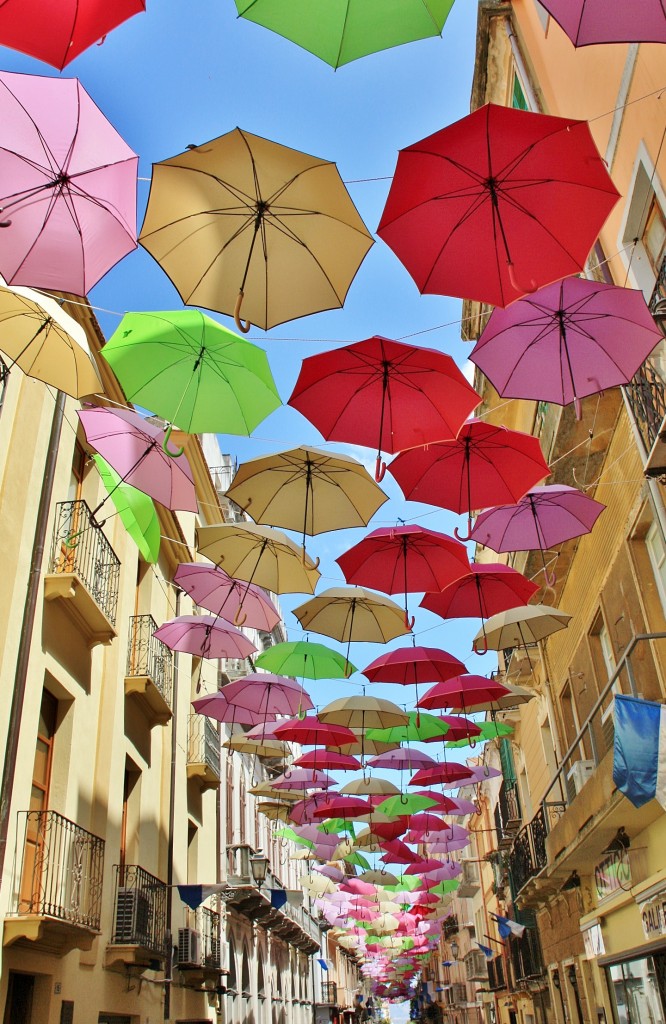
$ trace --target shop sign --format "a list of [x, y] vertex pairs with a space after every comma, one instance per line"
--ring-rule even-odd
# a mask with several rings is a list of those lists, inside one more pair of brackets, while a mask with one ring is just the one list
[[605, 947], [600, 923], [595, 923], [582, 930], [586, 956], [587, 959], [593, 959], [599, 956], [605, 955]]
[[647, 939], [658, 939], [666, 934], [666, 892], [662, 891], [647, 901], [639, 904], [639, 909], [641, 917], [644, 933]]
[[631, 870], [627, 849], [613, 850], [595, 867], [594, 873], [597, 901], [601, 901], [620, 890], [627, 890], [631, 888]]

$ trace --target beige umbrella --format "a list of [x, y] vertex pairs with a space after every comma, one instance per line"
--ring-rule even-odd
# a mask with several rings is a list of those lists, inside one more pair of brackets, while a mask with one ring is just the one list
[[388, 885], [399, 885], [398, 878], [390, 872], [378, 870], [368, 870], [360, 874], [360, 879], [366, 882], [383, 886]]
[[331, 894], [336, 891], [336, 887], [334, 883], [324, 875], [318, 872], [312, 872], [301, 877], [300, 882], [301, 886], [305, 890], [312, 896], [321, 896], [327, 894]]
[[383, 795], [387, 796], [399, 794], [400, 792], [399, 788], [393, 783], [388, 780], [379, 777], [361, 778], [353, 780], [341, 787], [339, 793], [346, 795]]
[[353, 844], [355, 849], [365, 849], [371, 852], [378, 852], [381, 848], [380, 844], [384, 841], [379, 835], [372, 833], [371, 827], [360, 831], [355, 838]]
[[399, 928], [399, 920], [393, 915], [389, 913], [386, 913], [373, 920], [371, 923], [372, 928], [375, 933], [382, 935], [394, 932]]
[[335, 848], [330, 858], [331, 861], [341, 860], [353, 853], [354, 845], [350, 840], [345, 839]]
[[243, 734], [239, 734], [222, 743], [223, 747], [233, 751], [250, 754], [262, 758], [272, 758], [284, 760], [292, 753], [289, 744], [280, 741], [268, 739], [260, 740], [249, 739]]
[[556, 631], [566, 628], [572, 616], [564, 611], [543, 605], [531, 605], [512, 609], [497, 614], [488, 619], [473, 639], [473, 648], [482, 652], [486, 649], [499, 650], [532, 644], [544, 639]]
[[9, 369], [17, 364], [24, 373], [76, 398], [100, 392], [102, 387], [93, 355], [90, 350], [84, 328], [65, 312], [56, 300], [28, 288], [0, 286], [0, 350], [11, 362]]
[[318, 712], [318, 717], [321, 721], [360, 730], [373, 729], [387, 729], [395, 726], [408, 724], [408, 714], [391, 701], [381, 698], [365, 695], [359, 695], [340, 698], [328, 704]]
[[234, 315], [241, 330], [240, 304], [245, 294], [245, 314], [262, 330], [315, 312], [342, 307], [350, 284], [373, 240], [353, 204], [334, 163], [293, 150], [236, 128], [227, 134], [154, 165], [148, 205], [139, 241], [163, 267], [185, 303]]
[[288, 804], [295, 803], [303, 799], [303, 793], [299, 791], [291, 791], [273, 788], [270, 781], [263, 781], [248, 790], [251, 794], [269, 800], [274, 799], [278, 801], [283, 801]]
[[347, 744], [337, 748], [327, 748], [345, 754], [357, 755], [361, 753], [370, 756], [375, 756], [397, 749], [400, 745], [399, 741], [389, 742], [367, 739], [362, 731], [352, 728], [352, 732], [356, 733], [358, 737], [357, 742]]
[[342, 934], [337, 940], [337, 944], [342, 947], [346, 949], [352, 949], [356, 948], [359, 944], [359, 939], [355, 936], [351, 936]]
[[276, 594], [295, 593], [314, 593], [320, 575], [309, 556], [304, 557], [300, 548], [282, 532], [268, 527], [250, 524], [221, 524], [199, 527], [196, 532], [197, 549], [203, 555], [224, 569], [227, 574], [235, 579], [254, 583]]
[[293, 613], [305, 629], [331, 637], [347, 644], [347, 657], [349, 653], [349, 646], [352, 641], [386, 643], [390, 640], [411, 632], [405, 624], [404, 610], [388, 598], [361, 587], [337, 587], [328, 589], [294, 609]]
[[302, 446], [295, 449], [253, 459], [239, 466], [227, 496], [256, 522], [300, 531], [305, 545], [305, 537], [333, 530], [367, 525], [374, 514], [387, 498], [361, 463], [351, 457], [310, 447]]
[[287, 822], [289, 821], [289, 808], [287, 804], [274, 803], [270, 801], [262, 801], [257, 804], [257, 811], [272, 820]]
[[494, 711], [512, 708], [516, 707], [533, 699], [536, 695], [535, 691], [519, 686], [511, 684], [503, 680], [502, 685], [510, 692], [493, 701], [470, 706], [466, 705], [465, 709], [467, 714], [491, 710]]

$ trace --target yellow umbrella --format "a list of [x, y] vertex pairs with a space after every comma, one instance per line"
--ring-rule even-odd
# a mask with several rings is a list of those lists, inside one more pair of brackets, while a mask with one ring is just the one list
[[351, 457], [304, 446], [295, 449], [253, 459], [240, 466], [226, 495], [256, 522], [296, 530], [302, 533], [304, 546], [306, 537], [333, 530], [367, 525], [374, 514], [387, 498], [361, 463]]
[[18, 365], [23, 372], [75, 398], [100, 392], [102, 387], [93, 356], [90, 350], [84, 328], [63, 310], [59, 303], [52, 298], [27, 288], [0, 287], [0, 350], [11, 360], [11, 366]]
[[318, 717], [321, 721], [361, 730], [390, 728], [408, 723], [408, 714], [392, 702], [385, 699], [366, 695], [359, 695], [340, 698], [328, 704], [318, 712]]
[[294, 609], [294, 614], [304, 628], [333, 638], [348, 644], [353, 641], [385, 643], [392, 639], [410, 632], [405, 623], [404, 610], [388, 598], [361, 587], [340, 587], [328, 589]]
[[295, 593], [314, 593], [320, 575], [311, 559], [303, 553], [295, 543], [282, 532], [268, 527], [250, 524], [222, 524], [199, 527], [196, 532], [197, 549], [200, 553], [223, 568], [229, 576], [247, 582], [255, 583], [276, 594]]
[[373, 240], [353, 204], [334, 163], [293, 150], [236, 128], [227, 134], [154, 165], [148, 206], [139, 241], [163, 267], [185, 303], [234, 315], [242, 331], [250, 328], [240, 322], [240, 304], [245, 294], [245, 311], [250, 320], [263, 330], [292, 319], [343, 305], [350, 284]]
[[385, 934], [396, 931], [399, 926], [399, 922], [397, 918], [390, 913], [386, 913], [377, 918], [372, 921], [372, 927], [374, 932], [378, 934]]

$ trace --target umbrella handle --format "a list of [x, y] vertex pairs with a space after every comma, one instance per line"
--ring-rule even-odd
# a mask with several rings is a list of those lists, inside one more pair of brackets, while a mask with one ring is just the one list
[[517, 292], [524, 292], [531, 294], [538, 290], [538, 284], [532, 277], [529, 282], [529, 287], [524, 287], [517, 282], [514, 265], [511, 261], [507, 261], [507, 267], [509, 279], [512, 286]]
[[457, 527], [454, 528], [454, 534], [457, 539], [463, 542], [469, 541], [471, 538], [473, 527], [472, 521], [471, 517], [468, 517], [467, 535], [462, 535]]
[[[97, 519], [94, 513], [95, 512], [91, 512], [89, 518], [89, 522], [92, 527], [96, 529], [102, 529], [106, 523], [106, 519], [102, 520], [100, 523]], [[82, 533], [84, 531], [78, 531], [78, 533]], [[73, 535], [77, 537], [77, 534]]]
[[410, 617], [405, 610], [404, 621], [405, 626], [408, 630], [412, 631], [415, 624], [415, 616]]
[[473, 649], [474, 653], [480, 656], [485, 655], [488, 651], [488, 643], [487, 638], [484, 634], [483, 641], [483, 647], [478, 647], [477, 644], [478, 642], [474, 644]]
[[376, 482], [379, 483], [383, 480], [387, 469], [386, 463], [382, 461], [381, 454], [378, 454], [377, 457], [374, 477]]
[[549, 589], [553, 589], [557, 579], [556, 573], [549, 573], [544, 567], [544, 573], [545, 579]]
[[239, 292], [234, 309], [234, 318], [237, 328], [244, 334], [249, 333], [252, 325], [250, 321], [248, 320], [244, 322], [240, 320], [240, 312], [244, 296], [244, 292], [241, 288]]
[[576, 397], [574, 399], [574, 404], [575, 414], [576, 420], [580, 422], [582, 418], [582, 407], [580, 398]]
[[176, 458], [181, 457], [184, 451], [184, 446], [174, 450], [169, 449], [169, 443], [173, 429], [173, 424], [170, 424], [167, 429], [162, 444], [162, 449], [167, 456], [171, 458]]
[[246, 622], [247, 618], [247, 613], [244, 612], [240, 606], [239, 606], [234, 617], [233, 622], [234, 626], [240, 627]]
[[[304, 547], [302, 547], [301, 556], [301, 560], [303, 565], [305, 565], [307, 555], [306, 551]], [[317, 556], [313, 563], [313, 567], [315, 570], [319, 568], [320, 562], [320, 558], [321, 557]]]

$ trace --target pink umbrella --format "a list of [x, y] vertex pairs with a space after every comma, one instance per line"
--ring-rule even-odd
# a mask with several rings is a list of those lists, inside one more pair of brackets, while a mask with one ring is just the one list
[[642, 0], [638, 3], [629, 3], [625, 0], [542, 0], [543, 6], [561, 26], [576, 47], [601, 43], [614, 43], [645, 42], [666, 43], [666, 11], [662, 0]]
[[[468, 801], [464, 801], [452, 798], [432, 790], [418, 790], [417, 794], [429, 797], [437, 802], [437, 807], [426, 813], [431, 814], [436, 810], [446, 814], [476, 813], [476, 809], [475, 805]], [[459, 804], [469, 804], [471, 811], [462, 811]]]
[[478, 783], [491, 779], [501, 777], [502, 773], [499, 769], [486, 765], [481, 765], [469, 768], [473, 778], [469, 781], [480, 782]]
[[332, 770], [347, 771], [362, 770], [361, 762], [354, 756], [324, 749], [314, 749], [303, 754], [293, 762], [294, 766], [298, 767], [328, 771]]
[[449, 813], [453, 815], [463, 815], [472, 814], [474, 815], [479, 813], [479, 809], [472, 801], [459, 797], [446, 797], [442, 797], [450, 802], [449, 803], [456, 805], [455, 809], [450, 807]]
[[502, 310], [495, 309], [470, 357], [488, 378], [502, 397], [532, 399], [565, 405], [614, 386], [628, 383], [662, 337], [641, 292], [580, 278], [569, 278], [542, 289]]
[[[299, 684], [288, 678], [266, 673], [252, 673], [226, 684], [222, 691], [230, 703], [254, 711], [282, 715], [296, 715], [301, 710], [309, 710], [313, 708], [310, 698], [302, 690]], [[280, 732], [279, 727], [273, 729], [273, 738], [281, 740], [287, 739]]]
[[[470, 839], [463, 839], [457, 840], [452, 840], [448, 841], [444, 840], [428, 840], [428, 848], [431, 853], [445, 854], [447, 855], [453, 852], [466, 848], [470, 843]], [[434, 877], [430, 873], [428, 877]]]
[[436, 764], [435, 760], [429, 755], [420, 751], [408, 748], [398, 748], [371, 758], [368, 762], [369, 767], [401, 770], [413, 770], [430, 766]]
[[232, 658], [245, 659], [258, 650], [242, 632], [230, 624], [210, 616], [182, 615], [166, 622], [152, 634], [172, 650], [176, 650], [200, 658]]
[[[436, 884], [441, 881], [450, 880], [458, 876], [462, 873], [462, 866], [459, 862], [451, 861], [442, 862], [440, 860], [436, 869], [424, 873], [424, 877], [429, 881], [434, 881]], [[463, 847], [469, 844], [461, 841]]]
[[376, 886], [361, 879], [357, 878], [348, 878], [340, 887], [342, 890], [360, 895], [368, 895], [376, 893]]
[[[262, 721], [252, 727], [246, 734], [246, 739], [256, 739], [260, 740], [269, 739], [275, 739], [274, 730], [280, 722], [274, 715], [268, 715], [265, 721]], [[218, 692], [220, 696], [224, 697], [224, 689]]]
[[[449, 726], [449, 730], [444, 737], [439, 737], [439, 741], [455, 742], [462, 739], [473, 739], [481, 734], [481, 728], [473, 721], [459, 714], [454, 715], [442, 715], [438, 716], [443, 722]], [[434, 737], [423, 741], [427, 743], [435, 742], [438, 738]]]
[[404, 840], [409, 843], [420, 843], [427, 841], [430, 848], [430, 844], [440, 842], [451, 842], [457, 840], [468, 840], [469, 832], [462, 826], [453, 824], [449, 825], [442, 823], [442, 827], [434, 828], [430, 828], [417, 824], [414, 819], [410, 822], [411, 828]]
[[566, 485], [546, 485], [533, 488], [516, 504], [490, 509], [477, 518], [471, 535], [471, 539], [499, 553], [513, 551], [540, 550], [545, 574], [549, 587], [554, 585], [555, 577], [547, 572], [544, 551], [566, 541], [590, 532], [605, 506], [577, 489]]
[[324, 772], [297, 768], [276, 777], [272, 782], [272, 788], [290, 790], [327, 789], [335, 785], [335, 780]]
[[[193, 701], [192, 706], [197, 713], [203, 714], [220, 722], [249, 726], [260, 729], [265, 731], [265, 736], [269, 736], [271, 723], [266, 721], [273, 716], [241, 708], [230, 704], [223, 692], [219, 692], [212, 694], [208, 694]], [[258, 738], [247, 733], [248, 738]], [[263, 733], [259, 738], [265, 738]]]
[[204, 563], [181, 563], [176, 570], [173, 579], [194, 601], [197, 605], [238, 625], [246, 625], [270, 633], [280, 621], [280, 614], [272, 603], [263, 589], [254, 584], [242, 582], [234, 579], [221, 569]]
[[[175, 459], [167, 455], [163, 448], [165, 432], [151, 424], [130, 409], [99, 407], [89, 407], [77, 412], [82, 424], [88, 443], [106, 460], [125, 482], [146, 493], [169, 509], [196, 512], [198, 508], [191, 468], [185, 456]], [[92, 512], [93, 518], [102, 506], [103, 502]]]
[[0, 272], [7, 283], [84, 295], [116, 263], [136, 247], [136, 190], [138, 159], [93, 102], [77, 79], [58, 79], [1, 72], [0, 77], [0, 122], [3, 128], [0, 146], [0, 206], [2, 234]]
[[[302, 824], [314, 820], [312, 816], [314, 810], [330, 799], [330, 792], [314, 793], [293, 805], [289, 812], [289, 819], [297, 824]], [[283, 788], [289, 789], [288, 780], [285, 780], [286, 784]]]

